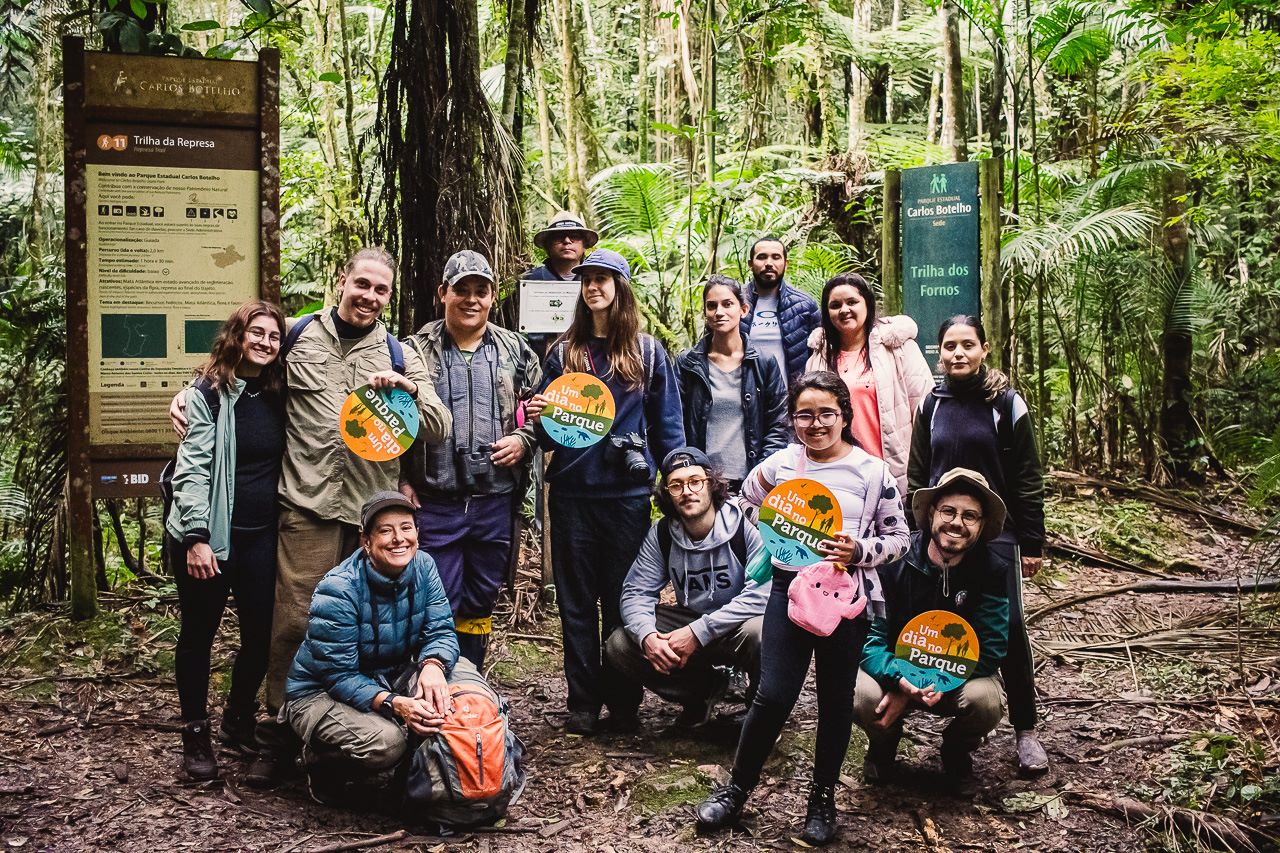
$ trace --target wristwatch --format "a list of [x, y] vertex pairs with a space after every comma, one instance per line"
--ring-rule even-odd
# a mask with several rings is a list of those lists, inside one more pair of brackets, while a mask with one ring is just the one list
[[400, 698], [400, 694], [393, 692], [389, 692], [382, 702], [379, 708], [379, 712], [385, 717], [393, 722], [398, 722], [399, 720], [394, 711], [392, 703], [395, 698]]

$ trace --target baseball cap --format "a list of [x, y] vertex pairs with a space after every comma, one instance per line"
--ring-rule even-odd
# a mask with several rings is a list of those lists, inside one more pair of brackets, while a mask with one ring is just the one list
[[572, 269], [573, 274], [580, 276], [583, 270], [590, 268], [596, 268], [605, 269], [618, 274], [628, 281], [630, 280], [630, 267], [628, 261], [619, 253], [606, 249], [596, 249], [585, 258], [582, 263]]
[[473, 250], [465, 249], [453, 254], [446, 263], [443, 276], [443, 282], [446, 287], [451, 287], [459, 281], [468, 276], [478, 276], [487, 280], [490, 284], [494, 284], [495, 280], [489, 263], [483, 255]]
[[692, 466], [700, 466], [710, 473], [712, 467], [712, 463], [704, 452], [695, 447], [688, 446], [672, 450], [663, 460], [661, 466], [661, 472], [664, 477], [670, 475], [673, 471]]
[[362, 507], [360, 516], [362, 532], [367, 533], [377, 515], [388, 509], [402, 509], [412, 514], [415, 510], [411, 501], [399, 491], [379, 491], [367, 500]]

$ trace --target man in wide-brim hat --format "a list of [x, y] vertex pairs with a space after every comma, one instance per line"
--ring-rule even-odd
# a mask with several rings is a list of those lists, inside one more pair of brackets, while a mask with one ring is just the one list
[[[1004, 713], [1004, 691], [996, 672], [1008, 646], [1009, 607], [1005, 581], [1011, 566], [986, 544], [1002, 531], [1007, 508], [980, 473], [956, 467], [943, 475], [935, 486], [914, 492], [910, 505], [917, 524], [908, 553], [899, 561], [880, 570], [886, 609], [886, 618], [873, 620], [855, 687], [855, 720], [868, 734], [869, 744], [862, 774], [869, 785], [890, 782], [905, 717], [917, 709], [953, 719], [942, 734], [941, 756], [944, 774], [959, 793], [971, 789], [973, 751], [999, 723]], [[944, 630], [926, 659], [918, 657], [914, 663], [897, 656], [900, 636], [910, 621], [929, 611], [944, 611], [959, 617], [973, 629], [962, 637]], [[963, 628], [958, 623], [944, 628]]]
[[545, 264], [531, 270], [522, 277], [526, 279], [555, 281], [575, 279], [573, 268], [581, 263], [587, 251], [596, 245], [599, 238], [597, 233], [586, 226], [581, 217], [568, 211], [559, 211], [551, 219], [548, 225], [534, 235], [533, 243], [547, 253]]

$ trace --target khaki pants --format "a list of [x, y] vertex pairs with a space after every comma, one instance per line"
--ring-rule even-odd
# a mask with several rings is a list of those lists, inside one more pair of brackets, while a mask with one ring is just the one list
[[939, 716], [954, 718], [943, 733], [943, 746], [958, 750], [971, 751], [979, 745], [983, 737], [996, 728], [1004, 714], [1004, 693], [1000, 681], [994, 677], [973, 678], [944, 695], [932, 709], [917, 703], [910, 705], [893, 726], [883, 729], [875, 725], [877, 706], [885, 694], [881, 685], [863, 670], [859, 669], [856, 682], [854, 703], [855, 721], [868, 734], [869, 750], [886, 757], [894, 754], [902, 735], [905, 718], [913, 711], [920, 710]]
[[320, 579], [354, 552], [359, 545], [358, 527], [337, 521], [327, 521], [297, 510], [282, 508], [279, 519], [278, 557], [269, 663], [266, 678], [266, 700], [268, 709], [274, 714], [284, 704], [286, 679], [295, 656], [306, 634], [311, 598]]
[[[717, 675], [711, 668], [717, 665], [733, 666], [747, 674], [750, 686], [747, 705], [754, 695], [760, 668], [760, 648], [763, 616], [756, 616], [743, 622], [734, 630], [694, 652], [684, 667], [666, 675], [658, 672], [644, 655], [640, 647], [622, 627], [618, 628], [606, 639], [605, 654], [612, 666], [625, 677], [643, 685], [665, 700], [688, 707], [708, 700], [717, 686]], [[655, 607], [656, 630], [667, 633], [687, 625], [699, 617], [698, 613], [686, 608], [659, 604]]]
[[363, 712], [333, 699], [326, 693], [321, 692], [286, 704], [281, 715], [303, 742], [304, 763], [309, 765], [338, 758], [355, 764], [360, 770], [372, 773], [394, 767], [407, 750], [407, 737], [404, 728], [373, 711]]

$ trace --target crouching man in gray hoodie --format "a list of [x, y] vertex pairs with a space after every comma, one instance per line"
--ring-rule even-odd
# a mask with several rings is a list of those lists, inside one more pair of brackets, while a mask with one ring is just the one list
[[[664, 517], [651, 528], [623, 584], [620, 607], [623, 624], [607, 639], [606, 654], [619, 675], [639, 682], [661, 697], [683, 707], [675, 725], [688, 728], [706, 722], [727, 688], [727, 674], [715, 666], [731, 666], [748, 674], [748, 705], [754, 694], [759, 671], [761, 629], [771, 583], [761, 586], [746, 576], [746, 567], [764, 546], [759, 534], [736, 502], [729, 499], [728, 484], [701, 450], [686, 446], [669, 453], [660, 466], [663, 477], [656, 498]], [[669, 581], [674, 587], [677, 605], [659, 604], [660, 594]]]

